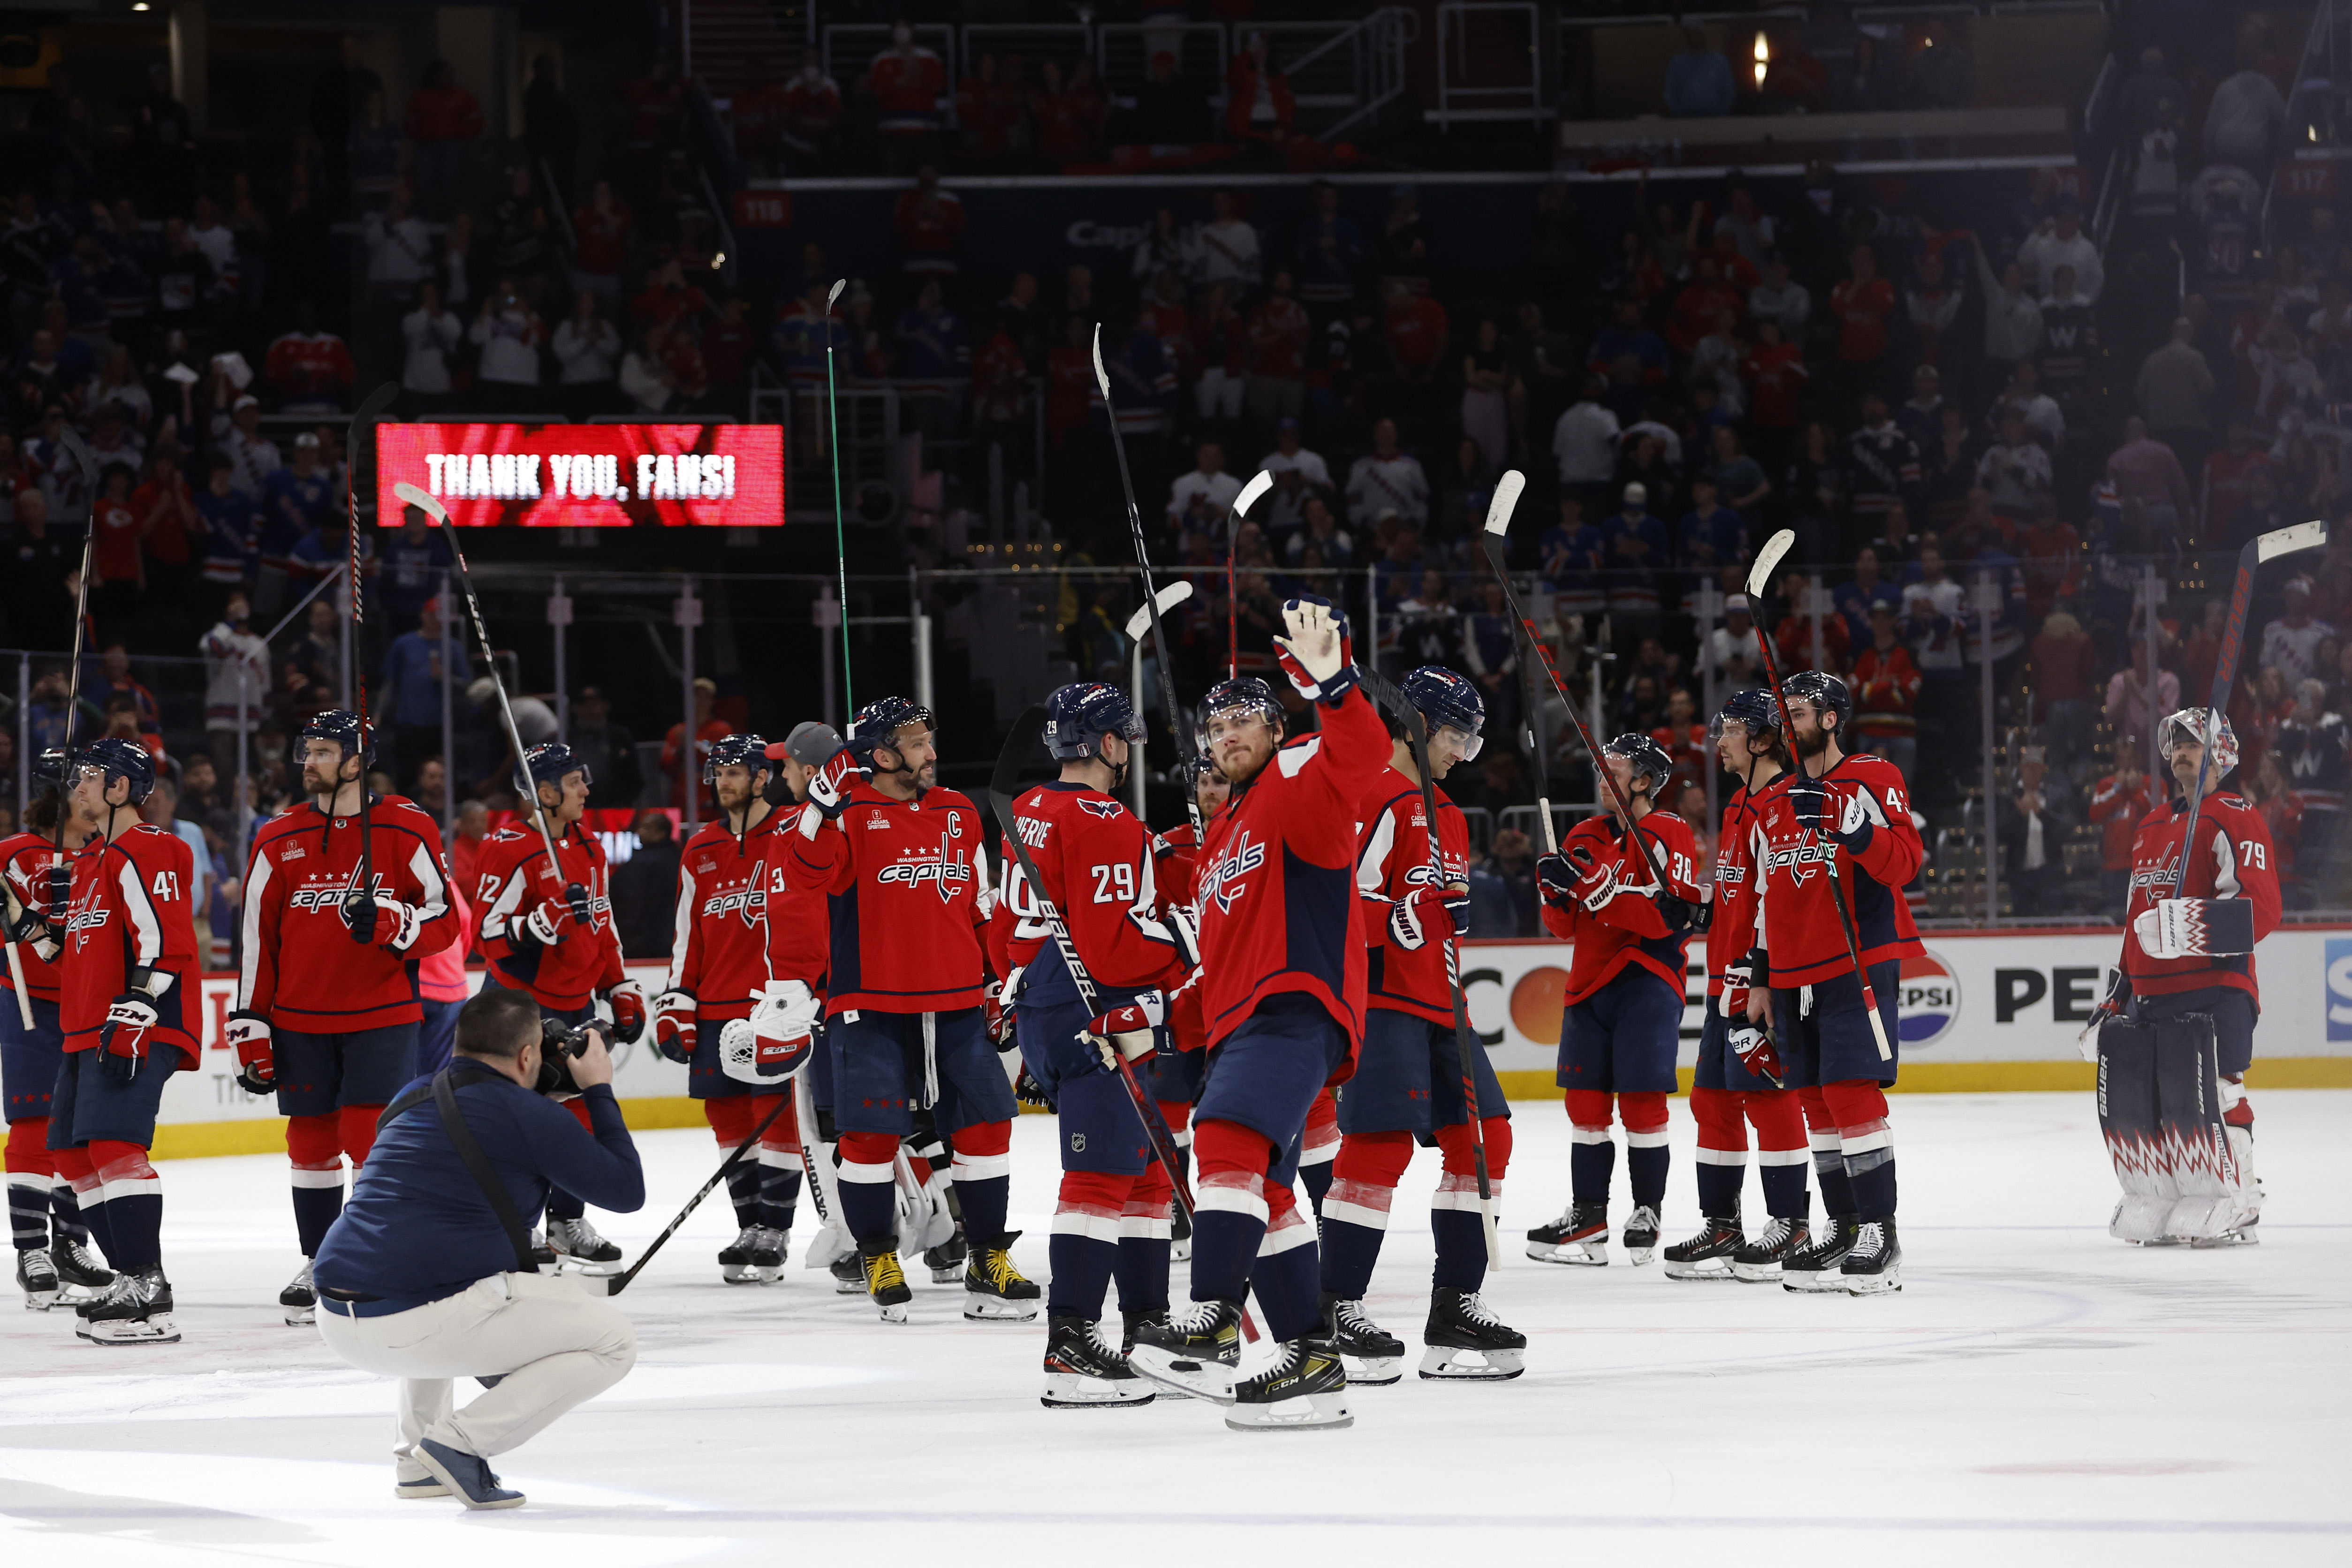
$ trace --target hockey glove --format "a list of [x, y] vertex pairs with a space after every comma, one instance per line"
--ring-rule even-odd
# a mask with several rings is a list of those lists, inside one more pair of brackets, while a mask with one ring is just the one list
[[1565, 852], [1574, 877], [1570, 894], [1591, 913], [1597, 914], [1622, 892], [1637, 891], [1620, 882], [1616, 862], [1601, 862], [1587, 845], [1572, 843]]
[[1786, 787], [1799, 821], [1821, 838], [1833, 842], [1850, 854], [1860, 854], [1868, 849], [1876, 832], [1859, 795], [1845, 796], [1800, 770]]
[[661, 993], [654, 999], [652, 1012], [655, 1048], [658, 1053], [677, 1063], [690, 1062], [698, 1040], [697, 999], [690, 994], [675, 988]]
[[1573, 899], [1577, 877], [1568, 861], [1559, 853], [1547, 853], [1538, 858], [1535, 867], [1539, 894], [1543, 902], [1556, 908], [1565, 908]]
[[803, 812], [800, 826], [803, 836], [813, 839], [821, 822], [837, 819], [846, 805], [854, 784], [872, 778], [872, 764], [848, 747], [844, 747], [818, 768], [808, 783], [808, 802]]
[[2159, 900], [2133, 919], [2132, 929], [2143, 950], [2151, 957], [2165, 959], [2206, 956], [2232, 956], [2251, 953], [2255, 946], [2252, 902], [2245, 899], [2200, 899], [2172, 898]]
[[2111, 975], [2108, 993], [2095, 1008], [2077, 1038], [2078, 1052], [2085, 1061], [2095, 1063], [2098, 1059], [2098, 1036], [2103, 1026], [2111, 1019], [2128, 1017], [2135, 999], [2129, 975], [2118, 967]]
[[770, 982], [749, 1019], [730, 1020], [720, 1030], [721, 1068], [729, 1077], [754, 1085], [772, 1086], [788, 1081], [804, 1066], [813, 1052], [814, 1028], [822, 1004], [805, 981]]
[[1286, 601], [1282, 612], [1287, 637], [1275, 637], [1280, 666], [1296, 690], [1310, 701], [1336, 706], [1359, 680], [1352, 658], [1352, 644], [1345, 615], [1335, 612], [1328, 601], [1314, 596], [1302, 596]]
[[1179, 962], [1188, 970], [1199, 967], [1200, 957], [1197, 915], [1190, 904], [1171, 903], [1162, 913], [1161, 921], [1169, 931], [1178, 950]]
[[1455, 896], [1444, 890], [1423, 885], [1390, 905], [1388, 929], [1390, 944], [1408, 951], [1417, 951], [1431, 941], [1443, 942], [1466, 927], [1469, 905], [1466, 895]]
[[375, 941], [379, 919], [377, 900], [354, 887], [346, 891], [339, 905], [339, 912], [353, 942], [362, 946], [373, 946]]
[[114, 998], [99, 1032], [100, 1069], [123, 1083], [134, 1080], [148, 1051], [151, 1034], [161, 1021], [155, 998], [169, 985], [169, 976], [156, 977], [151, 969], [132, 969], [130, 988]]
[[28, 946], [45, 962], [54, 962], [62, 950], [53, 927], [41, 915], [25, 904], [18, 895], [16, 884], [0, 875], [0, 895], [5, 895], [5, 929], [0, 931], [6, 940], [21, 943]]
[[1055, 1103], [1025, 1064], [1020, 1069], [1013, 1086], [1017, 1102], [1035, 1105], [1053, 1113], [1055, 1109]]
[[1663, 892], [1657, 898], [1657, 907], [1670, 936], [1691, 933], [1705, 934], [1711, 922], [1711, 908], [1706, 903], [1685, 900], [1670, 892]]
[[246, 1092], [257, 1097], [274, 1092], [275, 1076], [272, 1027], [266, 1016], [258, 1012], [240, 1009], [228, 1014], [225, 1033], [226, 1042], [235, 1050], [238, 1064], [236, 1080]]
[[585, 886], [576, 882], [566, 884], [563, 896], [565, 904], [575, 921], [581, 927], [593, 927], [593, 904]]
[[575, 929], [572, 909], [566, 900], [549, 899], [538, 904], [514, 930], [518, 946], [527, 948], [557, 946]]
[[1745, 1019], [1750, 990], [1758, 975], [1764, 972], [1761, 950], [1753, 950], [1727, 965], [1724, 973], [1724, 987], [1721, 996], [1721, 1015], [1736, 1023]]
[[646, 1023], [646, 998], [641, 983], [634, 979], [625, 979], [606, 993], [614, 1023], [613, 1037], [620, 1044], [632, 1044], [642, 1036]]
[[1766, 1081], [1776, 1090], [1783, 1089], [1785, 1071], [1769, 1033], [1742, 1018], [1732, 1024], [1727, 1040], [1736, 1058], [1748, 1072]]
[[53, 927], [64, 928], [68, 923], [71, 899], [71, 868], [65, 863], [46, 868], [46, 908], [43, 912], [45, 917]]
[[1117, 1074], [1121, 1058], [1129, 1061], [1152, 1054], [1156, 1048], [1155, 1028], [1165, 1021], [1165, 1000], [1158, 990], [1139, 994], [1134, 1002], [1090, 1020], [1086, 1033], [1107, 1071]]

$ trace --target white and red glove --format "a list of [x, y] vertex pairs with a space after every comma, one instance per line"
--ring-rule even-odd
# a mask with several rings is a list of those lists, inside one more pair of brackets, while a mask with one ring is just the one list
[[1274, 638], [1281, 668], [1296, 690], [1309, 701], [1335, 705], [1358, 683], [1358, 673], [1352, 659], [1352, 644], [1346, 618], [1323, 599], [1307, 594], [1286, 601], [1282, 612], [1286, 635]]
[[560, 945], [577, 926], [572, 909], [568, 900], [559, 897], [545, 900], [531, 910], [522, 922], [517, 935], [525, 940], [526, 945], [550, 946]]
[[641, 983], [634, 979], [625, 979], [606, 993], [614, 1024], [614, 1038], [621, 1044], [634, 1043], [644, 1032], [647, 1016], [646, 998]]
[[1161, 921], [1170, 933], [1178, 949], [1179, 960], [1187, 970], [1197, 967], [1200, 958], [1197, 914], [1190, 904], [1170, 904], [1162, 913]]
[[1753, 950], [1727, 965], [1724, 976], [1724, 988], [1721, 994], [1722, 1015], [1737, 1024], [1746, 1020], [1750, 991], [1762, 967], [1760, 951]]
[[669, 988], [654, 998], [652, 1013], [655, 1048], [658, 1053], [677, 1063], [690, 1062], [698, 1040], [698, 1001], [690, 993]]
[[1019, 982], [1024, 967], [1015, 966], [1002, 983], [983, 985], [983, 1029], [1001, 1055], [1013, 1049], [1016, 1043], [1015, 1009], [1019, 993]]
[[1417, 951], [1431, 941], [1443, 942], [1466, 926], [1469, 906], [1466, 894], [1457, 895], [1435, 887], [1420, 886], [1391, 904], [1388, 926], [1390, 944], [1407, 951]]
[[1739, 1062], [1752, 1074], [1764, 1079], [1776, 1090], [1783, 1088], [1785, 1071], [1770, 1036], [1759, 1027], [1743, 1017], [1733, 1022], [1727, 1040]]
[[1156, 1050], [1155, 1029], [1165, 1023], [1165, 998], [1158, 990], [1140, 993], [1133, 1002], [1090, 1020], [1086, 1033], [1103, 1061], [1106, 1070], [1117, 1073], [1121, 1060], [1131, 1061], [1150, 1054]]
[[227, 1014], [224, 1040], [235, 1050], [239, 1066], [235, 1079], [247, 1092], [258, 1096], [275, 1092], [274, 1051], [271, 1023], [259, 1012], [240, 1009]]
[[803, 836], [812, 840], [824, 821], [836, 819], [847, 804], [849, 793], [856, 781], [872, 779], [872, 765], [845, 745], [818, 768], [809, 780], [807, 797], [799, 825]]
[[2159, 900], [2132, 920], [2133, 931], [2144, 952], [2153, 958], [2170, 959], [2198, 956], [2230, 956], [2252, 953], [2255, 945], [2252, 903], [2244, 899], [2201, 899], [2170, 898]]

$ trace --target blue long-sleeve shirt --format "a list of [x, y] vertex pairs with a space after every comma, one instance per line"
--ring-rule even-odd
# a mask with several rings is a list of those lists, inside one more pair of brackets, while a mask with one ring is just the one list
[[[314, 1276], [320, 1287], [420, 1304], [457, 1293], [478, 1280], [516, 1269], [514, 1249], [493, 1208], [446, 1134], [430, 1096], [395, 1118], [376, 1138], [350, 1198], [316, 1254]], [[592, 1086], [583, 1093], [593, 1132], [583, 1131], [568, 1108], [502, 1077], [467, 1075], [457, 1090], [457, 1109], [523, 1217], [542, 1211], [551, 1185], [610, 1212], [634, 1212], [646, 1195], [639, 1159], [609, 1085]]]

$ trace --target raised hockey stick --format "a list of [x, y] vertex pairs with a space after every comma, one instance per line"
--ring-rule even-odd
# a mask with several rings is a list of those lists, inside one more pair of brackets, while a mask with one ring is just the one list
[[1236, 561], [1238, 531], [1249, 508], [1271, 488], [1274, 481], [1270, 472], [1262, 469], [1241, 490], [1228, 514], [1227, 581], [1229, 648], [1228, 678], [1236, 678], [1238, 674], [1237, 610], [1237, 577]]
[[[1456, 934], [1449, 928], [1444, 948], [1465, 1114], [1471, 1131], [1475, 1183], [1489, 1267], [1501, 1267], [1506, 1256], [1498, 1237], [1488, 1161], [1472, 1053], [1480, 1044], [1467, 1019]], [[1449, 887], [1444, 863], [1428, 750], [1426, 717], [1397, 687], [1375, 672], [1361, 672], [1369, 690], [1402, 719], [1415, 766], [1423, 810], [1433, 884], [1442, 892]]]
[[838, 417], [831, 310], [845, 287], [846, 278], [836, 280], [828, 292], [825, 322], [828, 408], [833, 482], [836, 519], [836, 543], [839, 580], [845, 711], [854, 716], [856, 712], [851, 670], [846, 582], [845, 519], [840, 476]]
[[1180, 580], [1156, 591], [1154, 606], [1140, 606], [1129, 616], [1124, 629], [1130, 642], [1139, 642], [1149, 633], [1155, 608], [1162, 614], [1189, 600], [1193, 594], [1193, 586], [1190, 580]]
[[372, 392], [349, 423], [345, 450], [348, 565], [352, 632], [351, 674], [356, 696], [361, 766], [359, 794], [360, 861], [352, 885], [346, 890], [342, 903], [346, 923], [354, 923], [359, 910], [372, 900], [374, 884], [366, 756], [370, 734], [364, 671], [362, 553], [356, 498], [356, 480], [362, 435], [400, 394], [400, 383], [387, 381]]
[[[1118, 422], [1118, 412], [1110, 394], [1110, 385], [1100, 346], [1101, 329], [1097, 321], [1092, 341], [1092, 361], [1098, 390], [1104, 401], [1122, 485], [1127, 517], [1143, 588], [1156, 657], [1157, 676], [1172, 745], [1180, 755], [1183, 753], [1183, 739], [1178, 715], [1170, 653], [1129, 464]], [[1197, 842], [1203, 841], [1204, 831], [1196, 796], [1191, 790], [1183, 791], [1185, 809]]]
[[[1855, 973], [1880, 1061], [1890, 1061], [1893, 1055], [1870, 977], [1861, 957], [1857, 929], [1840, 866], [1832, 853], [1828, 866], [1828, 877], [1847, 952]], [[1759, 605], [1772, 571], [1796, 541], [1793, 530], [1782, 529], [1769, 538], [1750, 569], [1746, 585], [1751, 604]], [[1760, 614], [1756, 617], [1755, 628], [1768, 679], [1791, 752], [1791, 764], [1801, 769], [1801, 758], [1795, 756], [1794, 730], [1771, 643]], [[1763, 897], [1763, 881], [1759, 875], [1757, 897]], [[1815, 845], [1831, 854], [1814, 833]]]
[[[1028, 886], [1037, 917], [1045, 924], [1090, 1019], [1099, 1015], [1099, 994], [1055, 905], [1048, 895], [1016, 821], [1015, 790], [1023, 760], [1042, 737], [1046, 714], [1043, 706], [1032, 706], [1015, 722], [997, 760], [991, 780], [990, 798], [1007, 843], [1011, 845]], [[1130, 1063], [1113, 1047], [1118, 1074], [1171, 1185], [1172, 1197], [1189, 1227], [1193, 1224], [1194, 1205], [1182, 1172], [1177, 1145], [1152, 1097], [1144, 1091]], [[1242, 1311], [1244, 1333], [1254, 1342], [1259, 1335], [1246, 1304]]]
[[721, 1164], [630, 1268], [615, 1276], [583, 1276], [589, 1280], [603, 1279], [607, 1285], [605, 1295], [618, 1295], [627, 1287], [708, 1196], [720, 1184], [787, 1108], [794, 1103], [793, 1094], [787, 1092], [754, 1129], [726, 1157]]

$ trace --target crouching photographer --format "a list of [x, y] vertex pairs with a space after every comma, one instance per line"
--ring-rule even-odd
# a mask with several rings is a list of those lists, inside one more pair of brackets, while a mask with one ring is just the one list
[[[402, 1379], [395, 1494], [405, 1499], [455, 1495], [469, 1509], [515, 1508], [526, 1498], [501, 1486], [488, 1463], [626, 1375], [635, 1362], [635, 1333], [617, 1307], [536, 1268], [523, 1216], [539, 1214], [552, 1185], [611, 1211], [634, 1212], [645, 1200], [641, 1166], [611, 1087], [612, 1064], [600, 1031], [593, 1028], [543, 1040], [539, 1007], [526, 992], [490, 987], [467, 1002], [458, 1016], [451, 1065], [407, 1088], [384, 1110], [374, 1144], [349, 1201], [317, 1253], [318, 1326], [330, 1349], [353, 1367]], [[460, 1410], [452, 1406], [452, 1381], [478, 1377], [487, 1390]], [[576, 1089], [589, 1111], [589, 1130], [549, 1094]]]

